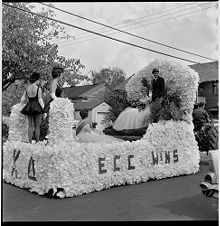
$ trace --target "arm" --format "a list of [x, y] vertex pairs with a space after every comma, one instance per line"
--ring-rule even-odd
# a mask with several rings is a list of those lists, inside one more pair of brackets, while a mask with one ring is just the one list
[[209, 124], [211, 121], [208, 113], [206, 111], [206, 119]]
[[53, 79], [50, 89], [50, 95], [53, 100], [57, 99], [56, 94], [55, 96], [55, 92], [57, 87], [57, 82], [54, 80]]
[[161, 91], [162, 89], [164, 92], [164, 88], [165, 84], [164, 86], [165, 83], [163, 78], [161, 78], [160, 83]]
[[43, 89], [39, 88], [38, 93], [38, 100], [43, 110], [44, 106], [44, 103], [42, 97], [42, 90]]
[[26, 97], [26, 90], [25, 90], [21, 98], [21, 103], [22, 105], [25, 101]]
[[159, 96], [163, 96], [165, 88], [165, 83], [163, 78], [161, 78], [160, 81], [159, 85], [160, 93], [161, 95]]
[[84, 127], [84, 129], [83, 127], [84, 132], [91, 132], [92, 131], [90, 125], [87, 123]]

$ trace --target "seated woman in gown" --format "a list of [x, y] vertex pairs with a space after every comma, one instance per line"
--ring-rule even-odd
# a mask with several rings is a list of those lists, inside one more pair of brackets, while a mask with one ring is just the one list
[[115, 120], [113, 128], [114, 129], [117, 131], [121, 131], [125, 129], [127, 130], [130, 129], [136, 129], [146, 127], [149, 125], [150, 119], [150, 109], [149, 94], [145, 93], [145, 98], [140, 99], [139, 102], [143, 103], [144, 106], [145, 104], [145, 108], [144, 109], [136, 108], [138, 107], [134, 104], [130, 106], [132, 107], [128, 107], [123, 111], [122, 111], [116, 120]]
[[80, 113], [80, 115], [82, 119], [78, 124], [76, 127], [76, 131], [77, 141], [81, 143], [110, 143], [121, 142], [124, 140], [116, 138], [115, 137], [97, 133], [91, 129], [90, 125], [87, 120], [88, 116], [88, 111], [86, 110], [81, 110]]

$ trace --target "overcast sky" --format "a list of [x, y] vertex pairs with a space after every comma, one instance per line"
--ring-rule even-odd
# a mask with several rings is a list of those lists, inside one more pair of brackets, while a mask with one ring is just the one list
[[[218, 8], [217, 6], [202, 10], [201, 9], [216, 5], [217, 2], [142, 2], [98, 2], [94, 3], [90, 2], [73, 3], [69, 2], [63, 3], [55, 2], [54, 6], [69, 12], [77, 14], [108, 25], [120, 26], [120, 29], [155, 41], [192, 52], [213, 59], [217, 59], [218, 49]], [[75, 39], [53, 41], [59, 45], [59, 54], [69, 58], [79, 58], [85, 66], [83, 73], [87, 73], [91, 70], [99, 70], [104, 67], [119, 67], [125, 71], [127, 77], [131, 75], [146, 66], [149, 62], [155, 58], [175, 59], [114, 41], [67, 26], [65, 26], [66, 33], [75, 37]], [[103, 27], [73, 16], [54, 10], [56, 14], [56, 19], [64, 21], [71, 24], [95, 31], [101, 29], [100, 33], [104, 34], [141, 46], [201, 63], [211, 61], [209, 60], [184, 53], [121, 33], [106, 28], [103, 31]], [[188, 62], [176, 60], [185, 64], [193, 64]]]

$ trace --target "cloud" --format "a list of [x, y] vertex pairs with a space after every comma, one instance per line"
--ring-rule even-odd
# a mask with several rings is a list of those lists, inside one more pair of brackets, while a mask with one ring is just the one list
[[[55, 3], [61, 8], [70, 12], [74, 12], [86, 17], [109, 25], [117, 23], [121, 23], [126, 24], [134, 19], [137, 23], [137, 18], [144, 17], [141, 21], [145, 20], [145, 23], [136, 24], [134, 27], [145, 25], [133, 30], [129, 30], [131, 33], [175, 47], [193, 52], [212, 58], [217, 58], [218, 50], [218, 27], [217, 23], [218, 17], [218, 10], [212, 8], [196, 13], [189, 14], [183, 17], [176, 17], [175, 19], [162, 22], [161, 21], [167, 18], [170, 18], [171, 12], [175, 12], [182, 8], [174, 9], [163, 14], [160, 12], [173, 8], [193, 3], [183, 3], [174, 2], [170, 3], [142, 2], [123, 2], [117, 3], [109, 2], [105, 3]], [[76, 36], [76, 40], [71, 42], [67, 42], [59, 47], [59, 53], [69, 58], [79, 58], [86, 67], [85, 71], [100, 69], [103, 67], [112, 67], [116, 66], [122, 68], [126, 73], [129, 76], [147, 65], [154, 57], [167, 58], [172, 59], [172, 58], [157, 54], [134, 47], [103, 38], [97, 38], [97, 36], [86, 33], [70, 27], [66, 30], [73, 35], [79, 34], [83, 34], [84, 38], [79, 38], [82, 36]], [[127, 35], [117, 34], [113, 34], [112, 37], [131, 42], [144, 47], [153, 49], [173, 55], [196, 61], [207, 62], [207, 60], [183, 53], [133, 37]], [[78, 18], [57, 14], [57, 18], [88, 29], [95, 30], [102, 27]], [[194, 3], [194, 7], [189, 12], [201, 9], [201, 5], [206, 3]], [[152, 19], [166, 14], [169, 15], [156, 19]], [[191, 63], [182, 61], [185, 65]], [[95, 39], [86, 42], [84, 40]], [[125, 30], [131, 27], [124, 27]], [[178, 13], [182, 14], [188, 11]], [[105, 32], [101, 31], [102, 35]], [[152, 24], [156, 22], [160, 23]]]

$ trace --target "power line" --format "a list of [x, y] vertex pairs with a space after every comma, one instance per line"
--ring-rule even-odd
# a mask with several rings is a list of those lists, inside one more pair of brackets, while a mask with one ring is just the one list
[[50, 20], [72, 27], [88, 32], [100, 36], [116, 41], [122, 43], [132, 46], [142, 49], [152, 52], [160, 54], [171, 57], [181, 60], [186, 61], [192, 63], [199, 63], [191, 60], [190, 60], [178, 57], [168, 54], [158, 51], [141, 46], [128, 42], [108, 36], [95, 32], [90, 30], [73, 25], [70, 24], [56, 19], [51, 18], [41, 15], [38, 14], [30, 11], [27, 11], [18, 7], [10, 5], [3, 3], [2, 4], [10, 7], [13, 8], [17, 9], [21, 11], [35, 15], [38, 15], [36, 16], [41, 17]]
[[[159, 14], [158, 12], [157, 14], [153, 14], [148, 16], [141, 17], [131, 21], [133, 23], [131, 24], [125, 24], [124, 26], [123, 23], [112, 24], [111, 26], [119, 25], [119, 24], [123, 26], [116, 27], [119, 28], [123, 28], [135, 25], [136, 24], [137, 24], [137, 22], [133, 22], [136, 21], [142, 18], [151, 17], [155, 15]], [[80, 35], [82, 36], [77, 39], [79, 39], [89, 37], [93, 35]], [[172, 10], [176, 8], [179, 8], [180, 6], [164, 11], [159, 12], [161, 13], [165, 13], [164, 12]], [[103, 31], [107, 30], [106, 28], [103, 28], [95, 30], [96, 31]], [[58, 44], [63, 44], [71, 42], [73, 40], [68, 40], [70, 41], [65, 41]], [[149, 19], [152, 20], [154, 20], [160, 17], [167, 16], [166, 14], [155, 18]], [[138, 22], [138, 25], [139, 24], [144, 22], [144, 23], [148, 21], [150, 20], [144, 20], [145, 21]], [[134, 28], [130, 28], [132, 29], [127, 29], [127, 31], [129, 30], [136, 29]], [[195, 3], [190, 3], [192, 4], [184, 4], [186, 5], [190, 5]], [[184, 6], [183, 4], [181, 7]], [[77, 37], [77, 35], [74, 36]]]
[[[155, 19], [169, 15], [171, 14], [166, 14], [164, 15], [160, 15], [159, 17], [148, 19], [150, 20], [146, 20], [139, 22], [138, 23], [138, 24], [143, 23], [144, 21], [144, 23], [151, 20], [155, 20]], [[133, 26], [133, 25], [137, 24], [137, 22], [133, 23], [135, 24], [130, 24], [124, 25], [122, 24], [124, 23], [117, 23], [122, 25], [123, 25], [123, 26], [117, 28], [124, 28], [129, 26]], [[132, 21], [134, 21], [141, 19], [139, 18], [150, 17], [158, 14], [154, 14], [150, 16], [146, 16], [138, 18]], [[189, 7], [191, 8], [183, 9], [184, 10], [174, 12], [174, 14], [178, 12], [181, 12], [185, 10], [193, 8], [194, 7]], [[106, 30], [104, 29], [106, 28], [103, 28], [95, 30], [96, 31]], [[52, 6], [52, 8], [59, 10], [61, 9]], [[85, 37], [92, 36], [90, 35], [85, 35], [87, 36], [84, 36], [81, 38]], [[112, 24], [114, 25], [110, 25], [113, 26], [118, 25], [116, 24]], [[67, 14], [72, 14], [69, 12], [67, 12]], [[196, 3], [192, 3], [189, 5], [194, 4]], [[51, 6], [44, 4], [49, 7]], [[178, 7], [174, 7], [177, 8], [181, 7], [180, 6]], [[168, 11], [170, 11], [168, 10], [164, 11], [164, 12]], [[174, 9], [173, 7], [172, 9], [169, 9], [171, 10]], [[163, 10], [162, 12], [160, 13], [163, 13]], [[44, 3], [39, 3], [42, 4]], [[136, 28], [131, 28], [134, 29]], [[129, 30], [131, 30], [130, 28]], [[77, 36], [76, 34], [75, 36]], [[63, 13], [63, 10], [62, 11]]]
[[[160, 12], [155, 14], [150, 15], [137, 18], [129, 22], [129, 23], [132, 22], [139, 20], [143, 18], [151, 17], [156, 15], [161, 14], [165, 12], [170, 11], [174, 9], [182, 7], [186, 5], [188, 6], [196, 3], [189, 3], [191, 4], [186, 4], [176, 7], [163, 11]], [[113, 24], [110, 26], [122, 25], [125, 23], [121, 22], [119, 23]], [[98, 29], [95, 31], [102, 31], [107, 29], [105, 28], [100, 28], [102, 29]], [[133, 25], [134, 24], [128, 24], [126, 25], [122, 26], [125, 27]], [[77, 34], [74, 36], [78, 36], [82, 35], [82, 33], [81, 34]], [[154, 19], [161, 17], [160, 15], [159, 17], [153, 18]], [[142, 22], [138, 22], [140, 23], [144, 22], [143, 20]], [[162, 16], [166, 16], [167, 15], [162, 15]], [[40, 4], [42, 4], [41, 2]]]
[[[159, 21], [158, 22], [144, 25], [133, 28], [128, 29], [128, 30], [132, 30], [136, 29], [140, 27], [144, 27], [155, 24], [163, 22], [174, 18], [172, 17], [173, 18], [169, 18], [165, 20]], [[211, 6], [206, 8], [200, 9], [202, 10], [193, 11], [189, 13], [179, 15], [178, 17], [194, 13], [207, 9], [218, 5], [213, 5], [215, 6]], [[92, 38], [94, 39], [85, 40], [81, 41], [84, 42], [96, 39], [98, 38]], [[111, 34], [115, 34], [118, 32], [114, 32], [112, 33], [108, 33], [109, 35]], [[65, 44], [63, 43], [64, 45], [61, 44], [61, 46], [65, 46], [66, 42]], [[73, 43], [73, 44], [77, 44], [77, 43]], [[82, 42], [77, 42], [80, 43]], [[68, 42], [70, 42], [69, 40]]]
[[213, 59], [190, 52], [185, 50], [170, 46], [171, 45], [164, 44], [160, 42], [159, 42], [149, 39], [139, 36], [129, 32], [121, 30], [117, 28], [115, 28], [111, 26], [98, 22], [87, 18], [74, 13], [71, 13], [67, 11], [60, 9], [56, 7], [52, 6], [43, 3], [39, 3], [41, 4], [57, 10], [73, 16], [79, 17], [80, 18], [91, 22], [97, 24], [104, 26], [111, 29], [115, 30], [119, 32], [124, 33], [131, 36], [147, 41], [152, 42], [152, 43], [167, 47], [178, 51], [190, 54], [196, 56], [206, 59], [211, 60], [215, 60]]
[[[89, 40], [84, 40], [77, 42], [72, 43], [72, 45], [76, 45], [82, 43], [83, 43], [94, 40], [101, 38], [99, 37], [95, 37], [97, 38], [87, 39]], [[210, 6], [211, 7], [204, 8], [200, 10], [194, 11], [190, 13], [187, 13], [190, 14], [195, 13], [212, 7], [214, 6]], [[61, 44], [60, 47], [63, 46], [69, 45], [71, 43], [63, 43], [65, 44]], [[167, 19], [159, 22], [161, 22], [166, 21], [170, 19], [174, 19], [172, 18]], [[115, 34], [118, 32], [112, 32], [114, 33], [109, 33], [109, 35], [111, 34]], [[135, 29], [140, 27], [135, 27], [137, 28], [132, 28], [129, 30]], [[215, 61], [217, 60], [215, 59], [207, 58]], [[146, 24], [148, 25], [152, 25], [156, 23], [151, 23], [153, 24]], [[179, 15], [179, 16], [183, 16], [187, 14], [182, 14], [183, 15]], [[144, 26], [139, 26], [142, 27]], [[217, 5], [213, 5], [215, 6]], [[157, 23], [159, 23], [158, 21]]]

